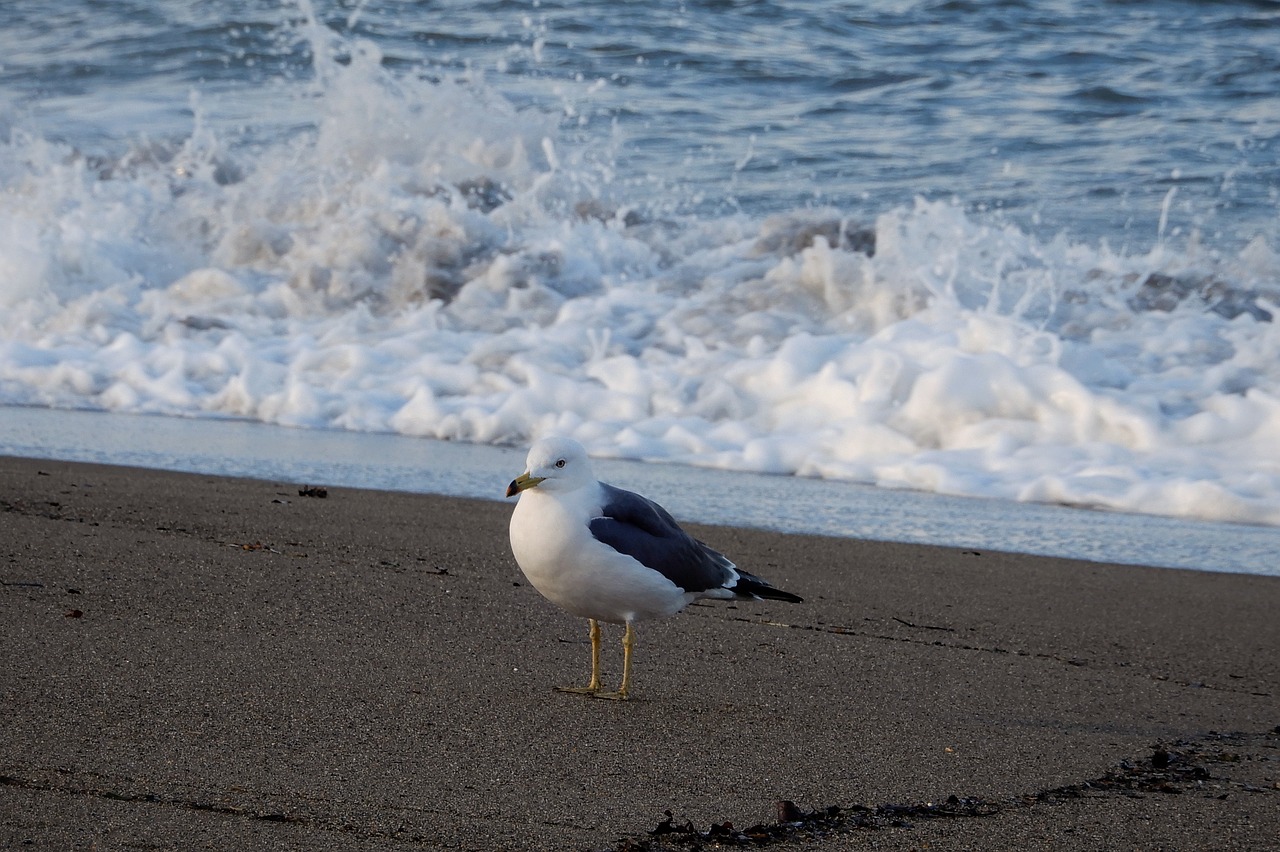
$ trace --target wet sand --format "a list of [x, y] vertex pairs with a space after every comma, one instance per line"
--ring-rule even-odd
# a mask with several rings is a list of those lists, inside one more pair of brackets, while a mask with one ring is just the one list
[[[692, 530], [747, 569], [807, 598], [804, 604], [707, 604], [639, 629], [633, 701], [621, 704], [554, 692], [552, 686], [585, 682], [589, 666], [586, 624], [556, 610], [524, 583], [506, 545], [510, 504], [346, 489], [328, 483], [327, 498], [299, 496], [300, 483], [276, 483], [0, 457], [0, 847], [36, 849], [685, 849], [747, 837], [758, 849], [1280, 849], [1280, 579], [1096, 564], [1040, 557], [700, 527]], [[620, 630], [606, 626], [605, 677], [617, 681]]]

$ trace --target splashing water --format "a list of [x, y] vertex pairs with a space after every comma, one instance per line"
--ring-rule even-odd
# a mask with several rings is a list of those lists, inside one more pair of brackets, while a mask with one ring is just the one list
[[[1280, 302], [1280, 260], [1262, 235], [1229, 252], [1171, 232], [1176, 186], [1163, 197], [1149, 249], [1118, 253], [1105, 242], [1046, 234], [945, 198], [919, 197], [866, 214], [818, 204], [770, 209], [702, 204], [701, 187], [673, 198], [673, 183], [627, 168], [628, 135], [592, 111], [592, 98], [613, 92], [598, 79], [520, 75], [506, 92], [478, 69], [411, 64], [373, 38], [343, 36], [306, 4], [286, 27], [250, 29], [269, 44], [270, 98], [241, 104], [236, 86], [197, 88], [186, 102], [191, 124], [181, 135], [89, 142], [15, 127], [0, 149], [0, 403], [245, 419], [296, 426], [519, 445], [552, 432], [578, 437], [597, 455], [866, 482], [887, 487], [1280, 525], [1280, 341], [1273, 318]], [[545, 33], [532, 23], [502, 68], [551, 62]], [[744, 180], [763, 157], [755, 137], [727, 163], [732, 180]], [[347, 29], [372, 13], [366, 3], [345, 15]]]

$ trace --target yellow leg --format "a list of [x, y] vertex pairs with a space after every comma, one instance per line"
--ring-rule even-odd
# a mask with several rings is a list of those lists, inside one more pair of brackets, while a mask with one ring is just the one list
[[558, 691], [576, 694], [596, 695], [600, 689], [600, 650], [601, 632], [598, 622], [594, 619], [589, 619], [589, 632], [592, 650], [592, 672], [590, 681], [587, 687], [557, 687]]
[[618, 692], [596, 693], [596, 697], [601, 698], [620, 700], [627, 700], [629, 696], [630, 673], [632, 652], [634, 644], [634, 631], [632, 623], [628, 620], [622, 641], [624, 654], [623, 661], [623, 676]]

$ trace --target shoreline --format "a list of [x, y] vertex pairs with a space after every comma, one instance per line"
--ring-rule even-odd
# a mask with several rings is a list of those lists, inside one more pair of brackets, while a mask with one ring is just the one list
[[[297, 494], [304, 485], [0, 456], [0, 512], [8, 545], [0, 576], [3, 714], [11, 733], [0, 747], [0, 841], [35, 848], [115, 848], [141, 842], [209, 848], [599, 849], [694, 840], [649, 834], [671, 810], [675, 826], [772, 824], [780, 800], [812, 814], [827, 808], [972, 800], [1005, 803], [1059, 790], [1057, 798], [975, 819], [915, 817], [875, 829], [878, 847], [1115, 848], [1127, 845], [1266, 849], [1280, 836], [1279, 577], [1081, 562], [1052, 557], [690, 525], [691, 531], [751, 571], [805, 597], [805, 604], [708, 604], [639, 628], [633, 701], [618, 705], [551, 691], [586, 676], [586, 624], [555, 609], [523, 582], [505, 541], [510, 505], [484, 500], [329, 487], [325, 500]], [[1154, 786], [1109, 795], [1095, 782], [1160, 750], [1205, 770], [1175, 795]], [[848, 847], [852, 824], [777, 839], [813, 851]], [[605, 682], [619, 671], [618, 630], [605, 626]]]
[[[1049, 504], [888, 489], [867, 484], [610, 459], [592, 459], [601, 478], [659, 498], [677, 517], [710, 525], [742, 526], [776, 532], [1019, 552], [1105, 562], [1280, 576], [1274, 553], [1280, 548], [1280, 530], [1270, 527], [1125, 513]], [[0, 454], [281, 481], [307, 481], [367, 489], [501, 500], [501, 489], [523, 465], [525, 450], [392, 435], [288, 428], [253, 422], [0, 406]]]

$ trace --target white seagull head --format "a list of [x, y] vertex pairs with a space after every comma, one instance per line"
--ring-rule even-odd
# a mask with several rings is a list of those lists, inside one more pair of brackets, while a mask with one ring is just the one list
[[509, 484], [506, 494], [509, 497], [534, 487], [547, 492], [568, 492], [587, 486], [595, 481], [585, 448], [575, 440], [562, 437], [551, 437], [539, 441], [532, 446], [526, 460], [526, 471]]

